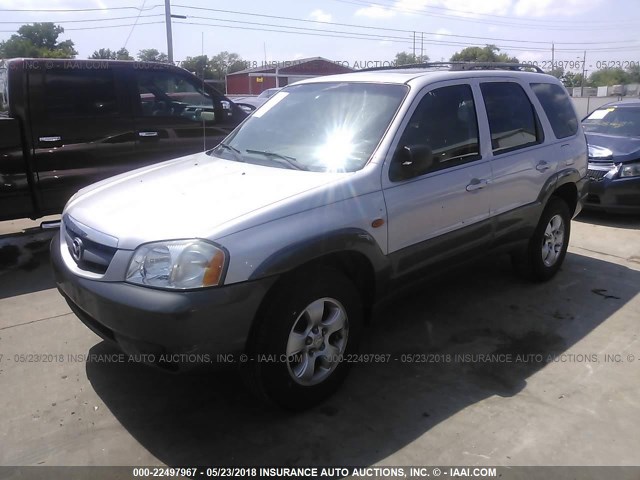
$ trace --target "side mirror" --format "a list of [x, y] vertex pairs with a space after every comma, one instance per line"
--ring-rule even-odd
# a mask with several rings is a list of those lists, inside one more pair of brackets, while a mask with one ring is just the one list
[[243, 103], [237, 103], [236, 101], [235, 105], [241, 109], [243, 111], [248, 114], [254, 113], [252, 112], [256, 110], [256, 108], [255, 106]]
[[401, 180], [415, 177], [425, 173], [433, 166], [433, 154], [431, 148], [427, 145], [403, 145], [397, 150], [393, 160], [394, 167], [393, 170], [392, 180]]
[[215, 122], [216, 118], [215, 117], [215, 112], [209, 111], [203, 111], [200, 113], [200, 117], [203, 121], [208, 122]]

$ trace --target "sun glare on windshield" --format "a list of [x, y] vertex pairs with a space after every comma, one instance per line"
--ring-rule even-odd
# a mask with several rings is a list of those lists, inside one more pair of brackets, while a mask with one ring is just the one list
[[325, 165], [327, 171], [336, 171], [343, 170], [349, 157], [351, 156], [354, 149], [353, 138], [354, 136], [352, 131], [347, 129], [338, 129], [328, 133], [327, 140], [316, 149], [315, 156], [319, 163]]

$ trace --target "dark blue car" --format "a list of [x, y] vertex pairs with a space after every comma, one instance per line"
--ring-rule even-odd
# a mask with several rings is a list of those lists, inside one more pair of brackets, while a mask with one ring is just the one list
[[589, 156], [588, 175], [591, 179], [588, 196], [584, 207], [588, 209], [632, 213], [640, 213], [640, 100], [635, 100], [608, 104], [597, 109], [582, 121], [589, 148]]

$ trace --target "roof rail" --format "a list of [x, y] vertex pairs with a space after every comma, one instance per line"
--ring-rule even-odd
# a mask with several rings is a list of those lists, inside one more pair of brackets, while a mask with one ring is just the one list
[[420, 69], [449, 67], [450, 71], [471, 70], [506, 70], [521, 71], [534, 69], [536, 73], [545, 73], [542, 69], [536, 65], [524, 63], [488, 62], [454, 62], [432, 62], [411, 64], [391, 66], [375, 67], [359, 70], [359, 72], [370, 71], [398, 70], [403, 69]]

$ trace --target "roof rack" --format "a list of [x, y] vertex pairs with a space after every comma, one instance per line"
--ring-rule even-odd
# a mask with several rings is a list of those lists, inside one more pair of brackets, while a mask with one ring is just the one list
[[377, 71], [392, 70], [438, 68], [449, 67], [450, 71], [473, 70], [502, 70], [523, 71], [532, 69], [538, 73], [545, 73], [542, 69], [536, 65], [524, 63], [488, 62], [455, 62], [430, 62], [391, 66], [375, 67], [359, 70], [359, 72], [370, 71]]

